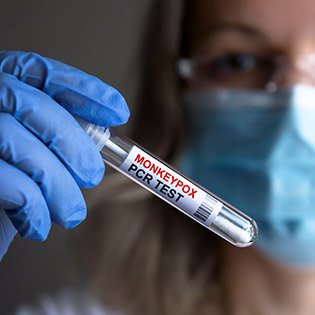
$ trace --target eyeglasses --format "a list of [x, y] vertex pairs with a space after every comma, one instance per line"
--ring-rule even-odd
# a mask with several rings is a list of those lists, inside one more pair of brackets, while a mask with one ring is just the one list
[[178, 72], [180, 77], [190, 82], [194, 87], [203, 88], [217, 88], [240, 89], [264, 89], [275, 90], [280, 85], [284, 84], [287, 78], [293, 74], [298, 75], [299, 79], [303, 77], [303, 81], [307, 80], [310, 83], [315, 85], [315, 54], [302, 55], [298, 60], [293, 61], [289, 61], [287, 57], [283, 55], [272, 55], [262, 56], [245, 53], [233, 53], [217, 57], [201, 56], [190, 59], [183, 58], [178, 61]]

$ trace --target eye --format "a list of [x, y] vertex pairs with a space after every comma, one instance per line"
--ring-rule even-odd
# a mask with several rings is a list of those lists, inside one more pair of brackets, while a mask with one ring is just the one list
[[241, 88], [262, 87], [267, 83], [274, 71], [275, 65], [275, 58], [269, 55], [261, 56], [250, 53], [229, 53], [214, 58], [212, 57], [204, 57], [197, 60], [196, 59], [194, 76], [193, 78], [196, 85], [203, 86], [215, 86], [235, 88]]
[[263, 62], [260, 57], [251, 54], [245, 53], [232, 53], [234, 54], [229, 54], [210, 60], [204, 64], [205, 68], [203, 69], [209, 74], [216, 75], [220, 74], [224, 75], [225, 74], [232, 74], [236, 72], [247, 72], [252, 71], [260, 67]]

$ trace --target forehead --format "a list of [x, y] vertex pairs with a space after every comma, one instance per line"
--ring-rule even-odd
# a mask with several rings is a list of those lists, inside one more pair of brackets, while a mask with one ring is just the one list
[[315, 38], [315, 0], [198, 0], [193, 2], [192, 26], [191, 27], [193, 35], [197, 36], [201, 36], [206, 34], [212, 30], [226, 24], [235, 25], [240, 24], [246, 27], [254, 28], [263, 33], [276, 40], [302, 36], [311, 36]]

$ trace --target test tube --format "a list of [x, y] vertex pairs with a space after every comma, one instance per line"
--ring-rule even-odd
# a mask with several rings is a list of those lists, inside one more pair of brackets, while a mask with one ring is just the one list
[[258, 229], [255, 221], [223, 200], [183, 175], [167, 164], [112, 128], [106, 128], [89, 123], [79, 118], [76, 118], [81, 126], [91, 138], [100, 152], [104, 162], [185, 214], [205, 227], [229, 242], [238, 247], [246, 247], [253, 244], [258, 234]]

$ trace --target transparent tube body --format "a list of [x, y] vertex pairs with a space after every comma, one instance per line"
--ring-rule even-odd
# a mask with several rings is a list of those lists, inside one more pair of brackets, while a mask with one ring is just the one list
[[223, 200], [192, 181], [136, 144], [132, 141], [111, 128], [107, 129], [88, 123], [79, 120], [79, 122], [92, 139], [98, 148], [104, 160], [104, 162], [156, 195], [208, 229], [212, 231], [234, 245], [240, 247], [246, 247], [253, 244], [258, 234], [258, 229], [255, 221]]

